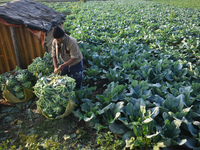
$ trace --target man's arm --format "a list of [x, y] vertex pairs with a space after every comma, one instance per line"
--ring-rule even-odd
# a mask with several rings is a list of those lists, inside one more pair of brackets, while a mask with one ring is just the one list
[[67, 66], [71, 65], [77, 58], [72, 58], [70, 59], [66, 62], [60, 65], [57, 69], [57, 70], [61, 71]]
[[56, 57], [53, 57], [53, 62], [54, 68], [57, 68], [57, 61]]
[[57, 61], [56, 57], [53, 57], [53, 61], [54, 69], [54, 73], [57, 74], [58, 72]]

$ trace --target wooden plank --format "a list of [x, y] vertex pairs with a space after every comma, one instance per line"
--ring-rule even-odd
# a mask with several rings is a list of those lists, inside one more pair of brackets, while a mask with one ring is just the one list
[[12, 38], [13, 43], [14, 47], [14, 51], [16, 56], [18, 66], [22, 68], [22, 65], [19, 51], [19, 46], [17, 40], [17, 35], [15, 31], [15, 27], [10, 27]]

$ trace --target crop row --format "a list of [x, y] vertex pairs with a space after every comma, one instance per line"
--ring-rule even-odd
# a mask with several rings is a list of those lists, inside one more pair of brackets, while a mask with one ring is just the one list
[[[136, 148], [152, 147], [156, 149], [160, 147], [168, 147], [176, 145], [196, 149], [200, 148], [200, 103], [199, 99], [200, 81], [199, 53], [200, 47], [199, 41], [200, 35], [200, 24], [199, 20], [200, 14], [200, 9], [183, 8], [150, 2], [131, 0], [117, 1], [78, 3], [63, 5], [65, 4], [49, 4], [48, 6], [58, 10], [69, 10], [71, 15], [67, 15], [64, 28], [68, 32], [79, 41], [79, 45], [84, 56], [84, 86], [82, 91], [76, 91], [80, 101], [80, 108], [74, 112], [75, 116], [88, 122], [99, 131], [103, 128], [107, 128], [116, 134], [122, 135], [125, 147]], [[92, 91], [99, 93], [92, 97]]]

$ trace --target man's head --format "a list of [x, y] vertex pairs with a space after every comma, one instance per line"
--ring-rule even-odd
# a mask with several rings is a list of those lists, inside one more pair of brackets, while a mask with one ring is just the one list
[[53, 28], [52, 34], [53, 38], [54, 38], [58, 40], [62, 38], [65, 34], [63, 30], [58, 26], [57, 26]]

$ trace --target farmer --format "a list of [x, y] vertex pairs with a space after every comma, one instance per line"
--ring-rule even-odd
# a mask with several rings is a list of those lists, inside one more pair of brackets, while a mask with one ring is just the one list
[[[67, 75], [70, 77], [74, 78], [76, 82], [76, 88], [79, 89], [82, 87], [83, 69], [83, 56], [79, 48], [77, 41], [72, 37], [64, 33], [64, 31], [58, 26], [57, 26], [53, 28], [52, 35], [54, 39], [52, 42], [52, 55], [54, 67], [54, 73], [56, 74], [60, 71], [61, 71], [61, 75]], [[58, 66], [57, 63], [59, 63], [59, 56], [63, 63], [62, 64]]]

